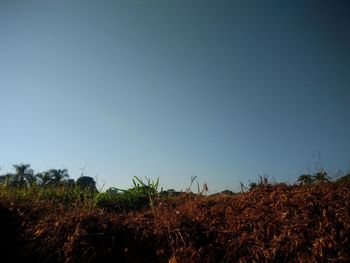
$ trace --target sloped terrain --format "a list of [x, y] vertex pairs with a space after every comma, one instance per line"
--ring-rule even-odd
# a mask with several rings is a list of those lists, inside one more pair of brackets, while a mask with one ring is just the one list
[[39, 203], [13, 203], [4, 200], [0, 207], [1, 226], [0, 230], [1, 250], [7, 262], [26, 261], [45, 262], [220, 262], [350, 262], [350, 256], [350, 184], [321, 183], [308, 186], [267, 185], [257, 187], [249, 192], [233, 196], [222, 195], [209, 197], [188, 195], [184, 194], [177, 197], [159, 199], [155, 206], [146, 210], [121, 213], [96, 209], [67, 208], [59, 204], [54, 205], [43, 202]]

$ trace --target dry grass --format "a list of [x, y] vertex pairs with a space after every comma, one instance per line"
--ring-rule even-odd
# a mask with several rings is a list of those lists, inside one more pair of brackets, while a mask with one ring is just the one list
[[[37, 262], [214, 262], [350, 262], [349, 242], [350, 232], [350, 184], [322, 183], [308, 186], [267, 185], [256, 188], [250, 192], [233, 196], [217, 196], [207, 197], [182, 194], [178, 197], [159, 199], [152, 209], [126, 212], [107, 212], [97, 208], [91, 209], [41, 202], [32, 203], [28, 200], [19, 202], [2, 201], [0, 218], [7, 218], [1, 222], [2, 228], [9, 229], [5, 237], [10, 238], [15, 235], [18, 239], [11, 239], [11, 251], [1, 246], [9, 261], [26, 261], [31, 260]], [[7, 243], [4, 237], [0, 242]]]

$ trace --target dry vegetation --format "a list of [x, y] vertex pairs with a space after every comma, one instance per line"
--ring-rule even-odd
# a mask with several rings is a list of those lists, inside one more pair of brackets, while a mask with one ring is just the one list
[[183, 194], [176, 197], [159, 198], [152, 207], [143, 210], [124, 212], [116, 212], [95, 208], [70, 207], [62, 204], [37, 200], [33, 203], [29, 200], [13, 201], [3, 198], [0, 204], [0, 235], [2, 262], [98, 262], [268, 262], [349, 262], [350, 258], [349, 244], [350, 232], [350, 183], [322, 183], [303, 186], [288, 186], [283, 184], [258, 186], [246, 193], [232, 196], [221, 195], [208, 197]]

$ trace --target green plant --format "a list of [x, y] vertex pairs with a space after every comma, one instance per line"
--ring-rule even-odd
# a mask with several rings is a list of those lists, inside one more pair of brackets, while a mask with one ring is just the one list
[[132, 188], [126, 190], [113, 187], [107, 190], [106, 193], [102, 193], [98, 198], [97, 202], [97, 206], [102, 208], [116, 210], [121, 210], [125, 211], [133, 209], [134, 210], [140, 209], [149, 206], [153, 209], [156, 199], [159, 195], [158, 189], [159, 187], [159, 177], [155, 181], [145, 177], [145, 181], [135, 175], [132, 180], [133, 184]]
[[97, 206], [99, 198], [99, 194], [100, 193], [82, 189], [76, 186], [63, 185], [57, 186], [52, 185], [44, 187], [36, 185], [30, 187], [24, 188], [17, 187], [5, 185], [4, 184], [0, 186], [0, 196], [1, 200], [8, 200], [12, 202], [25, 202], [36, 203], [44, 201], [48, 203], [55, 204], [60, 204], [66, 207], [83, 207], [87, 209], [91, 209]]
[[155, 199], [158, 195], [159, 180], [159, 176], [156, 181], [154, 181], [146, 177], [145, 176], [146, 182], [145, 182], [140, 178], [134, 175], [133, 179], [134, 188], [131, 189], [131, 191], [135, 191], [140, 193], [142, 196], [142, 194], [146, 194], [148, 196], [149, 200], [149, 204], [151, 207], [152, 208], [154, 207]]

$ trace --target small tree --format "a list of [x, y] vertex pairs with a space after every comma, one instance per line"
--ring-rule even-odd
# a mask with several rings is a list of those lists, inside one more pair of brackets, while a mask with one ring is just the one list
[[300, 176], [299, 176], [297, 181], [302, 185], [308, 185], [313, 183], [314, 182], [314, 178], [310, 175], [308, 174], [304, 174]]
[[317, 182], [328, 182], [329, 180], [329, 178], [326, 172], [322, 171], [318, 172], [317, 172], [315, 176], [314, 174], [314, 181]]
[[76, 184], [78, 187], [84, 190], [97, 191], [96, 183], [94, 179], [92, 177], [86, 176], [82, 176], [77, 179]]

